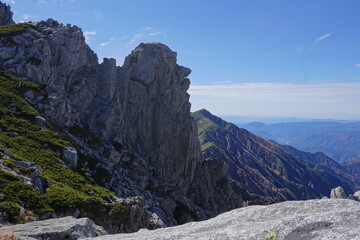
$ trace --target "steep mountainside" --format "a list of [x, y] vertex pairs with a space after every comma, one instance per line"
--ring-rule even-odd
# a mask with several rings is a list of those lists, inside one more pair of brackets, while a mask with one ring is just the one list
[[221, 159], [229, 165], [229, 176], [235, 180], [245, 185], [249, 192], [272, 198], [277, 201], [314, 198], [326, 196], [332, 188], [341, 185], [348, 191], [352, 192], [352, 188], [348, 183], [333, 175], [324, 173], [317, 170], [308, 168], [294, 157], [283, 150], [276, 144], [258, 137], [244, 129], [239, 128], [233, 124], [224, 121], [205, 110], [201, 110], [192, 114], [197, 122], [200, 141], [202, 145], [202, 154], [206, 157], [216, 158]]
[[241, 125], [240, 126], [252, 132], [257, 135], [270, 140], [273, 140], [279, 143], [293, 146], [303, 151], [316, 152], [322, 152], [338, 162], [352, 161], [360, 159], [360, 122], [347, 123], [327, 122], [290, 122], [288, 123], [279, 123], [267, 125], [260, 123], [252, 123]]
[[[246, 197], [239, 188], [232, 189], [225, 165], [222, 161], [201, 161], [200, 156], [200, 147], [197, 135], [197, 126], [190, 113], [189, 95], [187, 90], [191, 81], [186, 77], [191, 73], [190, 69], [177, 65], [176, 60], [177, 54], [161, 43], [141, 44], [127, 56], [123, 65], [119, 67], [114, 59], [106, 59], [99, 65], [97, 56], [86, 43], [81, 29], [77, 26], [63, 25], [52, 19], [45, 21], [14, 24], [5, 15], [0, 17], [8, 25], [0, 27], [0, 66], [6, 79], [13, 79], [20, 84], [31, 83], [41, 87], [41, 92], [30, 88], [13, 94], [29, 103], [34, 108], [45, 122], [51, 122], [58, 133], [72, 143], [72, 147], [63, 152], [53, 153], [70, 159], [63, 167], [69, 166], [74, 171], [92, 177], [106, 188], [116, 193], [117, 197], [111, 200], [128, 207], [130, 218], [125, 218], [128, 224], [114, 225], [112, 231], [135, 231], [143, 227], [151, 228], [174, 225], [196, 219], [204, 219], [240, 206]], [[76, 202], [71, 206], [78, 216], [86, 215]], [[38, 162], [32, 157], [20, 157], [24, 162]], [[16, 109], [6, 101], [4, 108]], [[1, 9], [9, 7], [0, 2]], [[221, 173], [217, 172], [218, 166], [222, 169]], [[44, 195], [48, 188], [44, 185]], [[98, 194], [89, 190], [89, 194]], [[7, 115], [2, 115], [2, 122]], [[8, 132], [5, 126], [1, 126]]]
[[342, 163], [342, 165], [347, 171], [358, 179], [359, 182], [360, 180], [360, 161], [349, 161], [351, 162], [346, 162]]
[[360, 184], [359, 178], [345, 167], [335, 161], [327, 156], [323, 153], [319, 152], [315, 153], [305, 152], [299, 150], [291, 146], [287, 145], [279, 145], [282, 149], [294, 156], [301, 162], [305, 164], [307, 167], [324, 172], [324, 174], [330, 174], [337, 177], [345, 182], [349, 183], [349, 184], [358, 188]]

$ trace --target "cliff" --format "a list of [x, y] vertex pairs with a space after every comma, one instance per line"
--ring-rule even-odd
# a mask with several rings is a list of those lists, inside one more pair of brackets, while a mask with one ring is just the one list
[[[204, 219], [224, 211], [240, 206], [243, 201], [241, 190], [236, 193], [231, 189], [226, 167], [218, 177], [213, 168], [213, 161], [201, 161], [196, 124], [191, 116], [188, 89], [191, 81], [187, 78], [191, 70], [175, 63], [177, 54], [161, 43], [142, 43], [127, 56], [122, 66], [117, 66], [115, 59], [105, 59], [100, 65], [96, 55], [85, 42], [82, 30], [78, 26], [64, 25], [52, 19], [45, 21], [16, 24], [0, 27], [0, 66], [9, 74], [24, 81], [42, 86], [43, 93], [29, 89], [20, 96], [38, 110], [44, 120], [53, 124], [60, 135], [71, 140], [72, 147], [63, 152], [65, 163], [75, 171], [81, 171], [88, 176], [97, 176], [95, 180], [117, 194], [116, 202], [132, 207], [132, 226], [112, 227], [115, 231], [134, 231], [142, 227], [151, 227], [169, 226], [197, 219]], [[110, 176], [103, 177], [105, 170]], [[205, 205], [202, 196], [207, 200]]]

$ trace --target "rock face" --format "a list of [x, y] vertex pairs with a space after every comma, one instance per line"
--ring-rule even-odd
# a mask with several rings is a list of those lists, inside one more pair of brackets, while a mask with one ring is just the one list
[[30, 239], [59, 240], [68, 239], [73, 240], [81, 238], [90, 237], [95, 237], [107, 234], [107, 232], [101, 227], [94, 224], [90, 219], [84, 218], [76, 219], [72, 217], [65, 217], [63, 218], [59, 218], [42, 221], [33, 222], [29, 223], [10, 226], [0, 228], [0, 231], [5, 231], [5, 230], [14, 232], [21, 239]]
[[94, 238], [94, 240], [101, 240], [132, 239], [136, 240], [165, 239], [186, 239], [190, 240], [225, 239], [248, 240], [271, 239], [287, 240], [308, 239], [358, 239], [360, 234], [360, 203], [352, 200], [338, 199], [330, 199], [326, 200], [291, 201], [265, 206], [252, 206], [233, 210], [203, 222], [194, 222], [175, 227], [155, 230], [151, 231], [141, 229], [138, 233], [113, 235], [105, 236]]
[[294, 200], [302, 200], [327, 196], [331, 189], [337, 186], [344, 185], [349, 192], [353, 192], [351, 184], [339, 178], [334, 174], [329, 174], [310, 169], [294, 157], [283, 150], [276, 144], [256, 136], [244, 129], [239, 128], [233, 124], [224, 121], [205, 110], [201, 110], [193, 114], [198, 124], [199, 132], [199, 136], [202, 146], [202, 153], [204, 157], [221, 159], [229, 165], [229, 176], [233, 179], [244, 185], [245, 189], [251, 193], [271, 198], [275, 201]]
[[13, 14], [11, 11], [11, 7], [9, 5], [5, 4], [0, 1], [0, 26], [8, 25], [13, 24], [15, 23], [12, 18]]
[[[191, 115], [188, 90], [190, 81], [187, 77], [192, 71], [175, 63], [177, 54], [161, 43], [141, 44], [127, 56], [123, 65], [117, 67], [115, 59], [105, 59], [100, 65], [96, 55], [86, 43], [81, 29], [75, 26], [61, 24], [51, 19], [29, 24], [29, 27], [20, 33], [2, 38], [0, 44], [0, 67], [12, 75], [24, 80], [44, 85], [46, 95], [30, 91], [24, 93], [25, 100], [32, 104], [47, 119], [64, 129], [82, 149], [81, 153], [98, 158], [113, 177], [106, 183], [106, 187], [117, 193], [118, 197], [124, 199], [130, 197], [139, 196], [145, 201], [146, 209], [155, 214], [154, 219], [161, 218], [157, 226], [178, 224], [173, 215], [184, 203], [189, 213], [197, 213], [199, 220], [239, 206], [243, 198], [234, 199], [236, 195], [230, 186], [226, 166], [221, 166], [222, 170], [216, 177], [214, 172], [218, 163], [214, 161], [200, 162], [200, 147], [197, 136], [197, 127]], [[75, 168], [79, 163], [72, 151], [65, 150], [63, 154]], [[87, 136], [78, 137], [72, 129], [88, 129]], [[83, 140], [90, 136], [94, 140], [92, 145]], [[203, 202], [202, 196], [206, 197], [207, 203]], [[137, 227], [150, 227], [146, 224]], [[191, 220], [195, 217], [185, 218]]]
[[199, 157], [198, 143], [196, 136], [196, 127], [190, 114], [189, 96], [187, 92], [190, 82], [187, 77], [191, 70], [176, 64], [176, 53], [171, 51], [168, 47], [160, 43], [146, 44], [141, 44], [126, 58], [123, 67], [117, 67], [114, 59], [105, 59], [102, 64], [98, 64], [97, 56], [86, 44], [81, 29], [75, 26], [65, 26], [53, 20], [49, 19], [35, 24], [36, 30], [29, 28], [25, 33], [12, 37], [16, 45], [0, 43], [0, 51], [3, 53], [0, 58], [0, 65], [8, 72], [22, 79], [37, 83], [45, 84], [49, 99], [40, 103], [32, 98], [34, 94], [28, 93], [28, 100], [36, 104], [39, 109], [44, 111], [45, 115], [58, 124], [64, 126], [86, 126], [105, 139], [115, 141], [126, 146], [144, 160], [148, 169], [149, 176], [144, 176], [152, 181], [152, 187], [184, 194], [192, 180], [196, 162]]

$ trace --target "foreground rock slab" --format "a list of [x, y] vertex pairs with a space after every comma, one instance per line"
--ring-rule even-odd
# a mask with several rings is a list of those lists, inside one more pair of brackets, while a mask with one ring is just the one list
[[252, 206], [233, 210], [206, 221], [189, 223], [179, 226], [155, 230], [151, 231], [147, 230], [141, 230], [136, 233], [111, 235], [93, 238], [95, 240], [117, 240], [132, 239], [136, 240], [165, 239], [194, 239], [201, 240], [216, 239], [221, 240], [234, 239], [259, 240], [264, 239], [289, 240], [334, 239], [349, 240], [360, 239], [360, 203], [352, 200], [342, 199], [323, 199], [321, 200], [295, 201], [291, 201], [265, 206]]
[[3, 231], [11, 231], [15, 233], [21, 240], [31, 240], [35, 239], [50, 240], [59, 240], [68, 239], [70, 240], [88, 237], [95, 237], [103, 235], [107, 233], [103, 228], [95, 224], [87, 218], [83, 218], [77, 219], [73, 217], [66, 217], [62, 218], [59, 218], [42, 221], [33, 222], [29, 223], [10, 226], [0, 228], [0, 232]]

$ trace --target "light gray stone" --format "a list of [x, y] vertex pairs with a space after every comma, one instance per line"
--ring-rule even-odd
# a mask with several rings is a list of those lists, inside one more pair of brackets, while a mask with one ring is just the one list
[[78, 159], [77, 150], [75, 148], [71, 147], [65, 147], [63, 151], [63, 155], [65, 159], [69, 162], [71, 167], [75, 168], [77, 167], [77, 163]]
[[355, 201], [344, 199], [326, 199], [321, 200], [295, 201], [286, 202], [265, 206], [251, 206], [233, 210], [206, 221], [189, 223], [179, 226], [149, 231], [150, 230], [141, 230], [136, 233], [111, 235], [94, 238], [94, 240], [131, 240], [154, 240], [171, 239], [202, 240], [214, 239], [223, 240], [250, 240], [269, 239], [288, 240], [319, 239], [346, 240], [359, 239], [360, 233], [360, 203]]
[[355, 200], [360, 201], [360, 191], [356, 191], [353, 195], [355, 199]]
[[344, 191], [342, 187], [341, 186], [331, 189], [330, 199], [331, 198], [347, 198], [347, 196]]
[[103, 235], [108, 233], [101, 227], [96, 225], [91, 221], [87, 218], [76, 219], [73, 217], [65, 217], [63, 218], [59, 218], [51, 219], [43, 221], [37, 221], [29, 223], [10, 226], [0, 228], [0, 231], [4, 230], [13, 231], [21, 239], [25, 239], [29, 238], [45, 240], [61, 240], [66, 239], [73, 240], [81, 238], [90, 237], [94, 237]]

